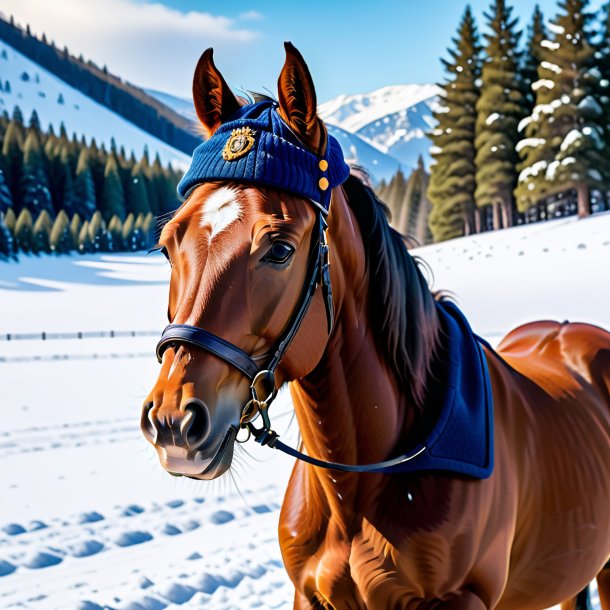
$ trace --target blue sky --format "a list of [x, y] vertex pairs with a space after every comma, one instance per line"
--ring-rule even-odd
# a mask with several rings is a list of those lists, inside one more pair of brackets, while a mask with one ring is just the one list
[[[443, 76], [439, 58], [444, 55], [467, 3], [456, 0], [369, 0], [365, 2], [338, 0], [311, 0], [307, 2], [234, 0], [230, 2], [203, 0], [54, 0], [3, 0], [1, 10], [7, 15], [12, 13], [20, 24], [29, 23], [36, 34], [43, 31], [62, 48], [65, 43], [74, 54], [82, 53], [100, 65], [107, 64], [110, 71], [136, 84], [185, 96], [189, 95], [193, 70], [200, 53], [209, 46], [214, 46], [216, 62], [232, 87], [275, 92], [277, 79], [284, 57], [282, 42], [289, 39], [300, 49], [310, 67], [321, 102], [342, 93], [366, 92], [390, 84], [438, 82]], [[530, 0], [511, 0], [522, 27], [529, 23], [534, 3]], [[483, 15], [491, 0], [473, 0], [471, 4], [481, 30], [485, 30]], [[547, 18], [556, 15], [557, 7], [555, 0], [540, 0], [539, 4]], [[593, 0], [592, 9], [601, 6], [601, 0]]]

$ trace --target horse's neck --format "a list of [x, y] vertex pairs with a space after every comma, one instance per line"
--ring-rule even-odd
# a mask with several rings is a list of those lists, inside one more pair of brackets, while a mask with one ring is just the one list
[[[333, 286], [337, 294], [337, 317], [334, 331], [321, 360], [312, 373], [291, 384], [291, 391], [304, 446], [308, 454], [323, 460], [354, 464], [366, 464], [384, 460], [407, 439], [417, 412], [407, 404], [405, 388], [400, 387], [393, 372], [382, 355], [368, 319], [368, 282], [362, 240], [357, 224], [344, 199], [334, 199], [331, 232], [334, 224], [341, 227], [341, 232], [334, 235], [331, 244], [333, 260]], [[340, 503], [351, 504], [345, 495], [363, 493], [357, 482], [376, 480], [372, 474], [365, 478], [353, 475], [310, 467], [309, 474], [323, 489], [328, 501], [339, 504], [335, 507], [340, 513]]]

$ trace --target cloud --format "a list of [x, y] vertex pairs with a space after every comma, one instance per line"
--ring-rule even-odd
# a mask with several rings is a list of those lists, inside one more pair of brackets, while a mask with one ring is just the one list
[[239, 16], [240, 19], [245, 20], [259, 20], [263, 19], [263, 15], [259, 12], [254, 10], [249, 10], [251, 11], [242, 12]]
[[65, 44], [73, 55], [82, 54], [99, 65], [107, 64], [109, 71], [137, 84], [179, 94], [188, 94], [195, 64], [202, 51], [211, 45], [217, 50], [234, 50], [255, 44], [262, 35], [255, 30], [239, 26], [233, 18], [196, 11], [182, 12], [158, 3], [140, 3], [135, 0], [3, 0], [2, 12], [14, 15], [16, 22], [24, 26], [29, 23], [34, 34], [44, 33], [62, 49]]

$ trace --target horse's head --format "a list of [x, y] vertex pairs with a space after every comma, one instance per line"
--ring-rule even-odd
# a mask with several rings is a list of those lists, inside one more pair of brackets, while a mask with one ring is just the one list
[[[278, 82], [279, 102], [265, 101], [247, 105], [236, 98], [213, 63], [211, 49], [203, 53], [195, 72], [193, 88], [195, 108], [208, 140], [195, 151], [192, 164], [178, 189], [187, 199], [163, 229], [158, 243], [172, 266], [168, 313], [170, 324], [158, 349], [162, 364], [158, 380], [144, 404], [141, 424], [144, 435], [155, 446], [163, 467], [171, 473], [204, 479], [216, 478], [230, 467], [236, 435], [249, 400], [274, 391], [282, 382], [307, 375], [319, 361], [327, 343], [333, 308], [326, 289], [316, 289], [324, 276], [324, 223], [332, 188], [346, 179], [348, 171], [336, 141], [329, 137], [316, 112], [316, 96], [310, 74], [298, 50], [286, 43], [287, 58]], [[264, 374], [253, 384], [257, 371], [272, 368], [274, 375]]]

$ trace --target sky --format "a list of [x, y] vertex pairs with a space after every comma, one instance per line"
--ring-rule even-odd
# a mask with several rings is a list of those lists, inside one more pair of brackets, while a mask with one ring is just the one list
[[[289, 40], [302, 52], [313, 76], [319, 103], [341, 94], [365, 93], [386, 85], [439, 82], [443, 77], [440, 58], [445, 57], [466, 5], [460, 0], [310, 0], [303, 2], [268, 0], [236, 0], [222, 2], [203, 0], [0, 0], [0, 11], [22, 25], [29, 23], [33, 33], [44, 33], [60, 47], [67, 45], [70, 52], [108, 67], [109, 71], [137, 85], [189, 98], [194, 68], [201, 53], [212, 45], [216, 64], [229, 84], [236, 89], [276, 92], [278, 76], [284, 61], [283, 41]], [[534, 4], [531, 0], [509, 0], [522, 28], [529, 23]], [[471, 4], [480, 30], [485, 31], [484, 14], [492, 0], [471, 0]], [[539, 4], [548, 19], [558, 13], [556, 0], [540, 0]], [[598, 9], [603, 0], [592, 0], [591, 8]]]

